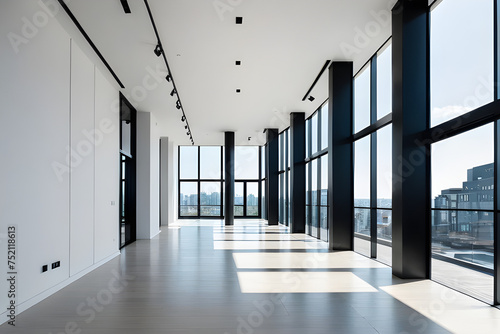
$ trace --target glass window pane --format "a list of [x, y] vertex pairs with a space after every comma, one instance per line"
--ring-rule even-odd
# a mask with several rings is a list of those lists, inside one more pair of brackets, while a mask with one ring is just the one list
[[314, 207], [318, 205], [318, 159], [316, 159], [311, 162], [311, 203]]
[[382, 208], [392, 208], [392, 124], [377, 131], [377, 207]]
[[266, 161], [266, 153], [265, 155], [266, 150], [266, 146], [263, 146], [259, 149], [261, 149], [261, 179], [267, 178], [266, 177], [265, 171]]
[[392, 112], [392, 46], [390, 43], [387, 48], [377, 55], [377, 119], [381, 118]]
[[370, 207], [370, 135], [355, 142], [354, 182], [354, 206], [359, 207]]
[[198, 195], [197, 182], [181, 182], [180, 187], [180, 195], [181, 200], [180, 204], [183, 205], [197, 205], [198, 203]]
[[[493, 233], [493, 212], [472, 211], [432, 210], [432, 257], [431, 261], [432, 271], [432, 279], [491, 304], [493, 300], [493, 275], [483, 272], [487, 270], [493, 270], [493, 262], [494, 258], [493, 251], [494, 245], [491, 237]], [[456, 232], [449, 231], [456, 228]]]
[[354, 211], [354, 226], [355, 230], [354, 245], [354, 251], [366, 256], [371, 257], [370, 224], [370, 209], [360, 209], [356, 208]]
[[358, 208], [354, 209], [355, 228], [355, 232], [360, 234], [364, 234], [365, 235], [370, 236], [370, 209], [361, 209]]
[[242, 206], [236, 206], [235, 204], [234, 209], [234, 215], [237, 216], [243, 216], [244, 214], [244, 207]]
[[322, 107], [321, 112], [321, 150], [326, 149], [328, 146], [328, 103], [327, 103]]
[[308, 162], [306, 165], [306, 205], [310, 205], [311, 190], [310, 185], [310, 177], [311, 162]]
[[248, 182], [247, 185], [247, 216], [259, 216], [258, 205], [258, 199], [259, 201], [258, 192], [258, 183], [256, 182]]
[[370, 66], [369, 64], [354, 78], [354, 133], [358, 132], [364, 128], [370, 125]]
[[318, 114], [317, 112], [312, 116], [311, 121], [311, 154], [317, 153], [318, 149]]
[[180, 146], [180, 179], [198, 179], [198, 146]]
[[200, 204], [203, 205], [220, 205], [221, 201], [220, 182], [201, 182], [200, 187], [201, 187], [200, 194]]
[[282, 171], [284, 170], [284, 156], [285, 158], [284, 151], [284, 132], [282, 132], [279, 136], [279, 170]]
[[390, 266], [392, 265], [392, 243], [391, 245], [392, 237], [392, 210], [386, 209], [377, 210], [377, 259], [382, 262]]
[[477, 0], [473, 1], [461, 0], [444, 0], [431, 11], [430, 56], [431, 86], [431, 125], [435, 126], [485, 104], [493, 101], [493, 0]]
[[180, 209], [180, 216], [198, 216], [198, 213], [197, 206], [181, 206]]
[[198, 186], [197, 182], [180, 182], [180, 210], [181, 208], [180, 215], [183, 216], [198, 216]]
[[266, 181], [262, 181], [262, 186], [261, 184], [262, 190], [261, 204], [262, 212], [262, 218], [267, 219], [266, 212], [267, 212], [266, 203]]
[[321, 160], [321, 178], [320, 182], [321, 186], [320, 205], [325, 206], [329, 205], [328, 204], [328, 153], [320, 158]]
[[432, 145], [432, 207], [437, 208], [477, 210], [493, 210], [493, 188], [494, 182], [493, 178], [494, 168], [493, 163], [494, 159], [493, 152], [493, 125], [489, 124], [457, 136], [444, 140]]
[[201, 206], [200, 209], [200, 216], [216, 217], [220, 217], [221, 215], [221, 206]]
[[[434, 144], [431, 148], [432, 194], [432, 228], [432, 278], [437, 281], [490, 303], [493, 301], [493, 282], [490, 275], [483, 274], [484, 268], [491, 269], [494, 245], [493, 222], [493, 211], [480, 211], [484, 210], [493, 210], [494, 184], [493, 124], [489, 124]], [[467, 267], [461, 264], [465, 262], [470, 263]], [[463, 209], [459, 211], [453, 209]], [[455, 279], [460, 276], [460, 280]]]
[[259, 146], [235, 146], [235, 179], [259, 179]]
[[221, 179], [221, 146], [200, 146], [200, 179]]
[[310, 124], [311, 120], [309, 119], [307, 119], [305, 125], [306, 133], [305, 137], [306, 136], [305, 140], [306, 146], [306, 157], [308, 157], [311, 155], [310, 150], [310, 134], [309, 136], [310, 130]]
[[287, 162], [286, 169], [288, 169], [291, 165], [290, 166], [291, 152], [291, 144], [290, 131], [288, 128], [286, 131], [286, 142], [287, 148], [286, 146], [287, 154]]
[[234, 205], [243, 205], [244, 203], [244, 186], [243, 182], [235, 182], [235, 190]]

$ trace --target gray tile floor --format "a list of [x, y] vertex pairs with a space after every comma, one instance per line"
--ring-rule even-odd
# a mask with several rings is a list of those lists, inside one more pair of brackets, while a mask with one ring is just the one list
[[[393, 277], [390, 268], [377, 264], [372, 268], [345, 268], [325, 269], [303, 268], [300, 272], [350, 272], [376, 289], [376, 292], [297, 293], [290, 292], [241, 293], [238, 272], [286, 271], [286, 269], [238, 269], [233, 258], [235, 252], [254, 253], [269, 252], [290, 253], [288, 249], [266, 249], [246, 250], [214, 249], [214, 233], [232, 235], [235, 231], [207, 226], [184, 226], [176, 229], [164, 228], [161, 234], [152, 240], [140, 240], [122, 250], [121, 255], [19, 315], [16, 329], [6, 324], [0, 326], [0, 333], [40, 333], [49, 334], [70, 333], [109, 334], [148, 333], [246, 334], [277, 333], [292, 334], [339, 333], [451, 333], [447, 329], [386, 292], [381, 287], [392, 287], [411, 282]], [[260, 226], [253, 230], [246, 230], [251, 235], [268, 235], [287, 232], [283, 229], [269, 231], [266, 227]], [[291, 254], [306, 253], [326, 253], [324, 249], [305, 249], [293, 249]]]

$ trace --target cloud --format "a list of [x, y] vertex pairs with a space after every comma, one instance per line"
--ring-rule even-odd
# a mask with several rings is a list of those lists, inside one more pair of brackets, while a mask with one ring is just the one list
[[437, 107], [433, 108], [432, 113], [432, 118], [436, 121], [440, 122], [452, 119], [456, 117], [464, 114], [472, 110], [470, 107], [456, 105], [452, 106], [447, 106], [439, 108]]

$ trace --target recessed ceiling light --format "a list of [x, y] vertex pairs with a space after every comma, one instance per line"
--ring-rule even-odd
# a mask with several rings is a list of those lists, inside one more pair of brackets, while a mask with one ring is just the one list
[[237, 60], [236, 62], [235, 60], [235, 65], [241, 65], [241, 61]]
[[242, 24], [243, 20], [243, 17], [236, 17], [236, 24]]
[[236, 93], [240, 93], [242, 91], [240, 89], [236, 89]]

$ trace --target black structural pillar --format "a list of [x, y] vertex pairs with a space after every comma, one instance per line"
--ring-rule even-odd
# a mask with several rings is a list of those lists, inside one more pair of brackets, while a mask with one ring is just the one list
[[429, 30], [428, 0], [400, 0], [394, 7], [392, 13], [392, 61], [393, 95], [393, 180], [392, 247], [392, 270], [394, 275], [403, 278], [429, 278], [430, 266], [430, 228], [429, 217], [430, 199], [429, 195], [430, 169], [429, 147], [424, 146], [413, 136], [428, 128], [429, 90], [429, 45], [428, 40]]
[[291, 161], [290, 172], [291, 215], [290, 230], [291, 233], [305, 233], [305, 199], [306, 185], [305, 181], [306, 177], [305, 168], [305, 113], [294, 112], [290, 114], [290, 163]]
[[328, 144], [329, 148], [328, 163], [329, 167], [328, 174], [328, 190], [329, 248], [337, 250], [353, 250], [353, 239], [354, 235], [353, 220], [353, 208], [354, 204], [353, 193], [353, 159], [352, 138], [353, 92], [353, 62], [332, 62], [329, 68], [329, 135]]
[[279, 221], [279, 134], [278, 129], [266, 129], [267, 140], [266, 151], [265, 150], [266, 160], [265, 168], [266, 186], [265, 192], [267, 215], [268, 225], [278, 225]]
[[224, 148], [225, 152], [225, 186], [224, 190], [225, 202], [224, 211], [225, 221], [225, 225], [234, 225], [234, 184], [235, 180], [234, 167], [235, 149], [235, 145], [234, 132], [225, 132], [225, 144]]

